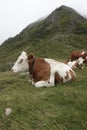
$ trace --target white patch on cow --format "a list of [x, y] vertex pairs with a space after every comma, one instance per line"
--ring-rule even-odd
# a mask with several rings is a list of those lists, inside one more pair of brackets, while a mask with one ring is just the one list
[[19, 56], [17, 60], [12, 68], [13, 72], [17, 73], [18, 72], [24, 72], [28, 71], [29, 66], [28, 65], [27, 56], [26, 52], [23, 51], [20, 56]]
[[71, 67], [69, 68], [76, 68], [76, 66], [75, 65], [77, 61], [70, 61], [66, 64], [69, 66]]
[[79, 65], [82, 64], [83, 64], [84, 60], [82, 57], [79, 57], [79, 59], [77, 61]]
[[84, 60], [81, 56], [77, 61], [79, 65], [79, 68], [82, 69], [83, 69], [83, 64]]
[[[53, 82], [55, 73], [55, 72], [59, 72], [58, 73], [60, 76], [61, 77], [63, 78], [63, 83], [67, 82], [67, 81], [71, 80], [72, 76], [71, 78], [70, 70], [75, 74], [73, 70], [67, 65], [61, 62], [55, 61], [57, 60], [49, 59], [45, 59], [46, 62], [49, 63], [49, 64], [51, 68], [51, 74], [49, 82], [51, 83], [51, 79], [53, 84]], [[69, 77], [67, 79], [65, 78], [66, 76], [66, 72], [70, 73], [69, 74]]]

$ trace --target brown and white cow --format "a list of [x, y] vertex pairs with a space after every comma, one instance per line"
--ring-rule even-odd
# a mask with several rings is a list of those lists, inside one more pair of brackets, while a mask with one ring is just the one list
[[16, 72], [20, 72], [29, 71], [29, 73], [31, 81], [32, 84], [36, 86], [34, 87], [40, 87], [47, 86], [45, 87], [53, 86], [57, 83], [66, 83], [66, 82], [71, 80], [75, 80], [76, 76], [75, 72], [67, 65], [61, 62], [59, 62], [55, 60], [46, 58], [42, 58], [36, 57], [32, 54], [31, 54], [27, 56], [26, 52], [22, 52], [21, 55], [20, 55], [12, 68], [13, 72], [18, 73]]
[[72, 68], [73, 69], [83, 69], [83, 65], [84, 59], [81, 57], [78, 58], [78, 59], [74, 61], [68, 60], [66, 64]]
[[86, 63], [87, 65], [87, 52], [83, 51], [82, 52], [78, 51], [75, 51], [71, 53], [71, 61], [73, 61], [81, 57], [84, 59], [84, 63]]

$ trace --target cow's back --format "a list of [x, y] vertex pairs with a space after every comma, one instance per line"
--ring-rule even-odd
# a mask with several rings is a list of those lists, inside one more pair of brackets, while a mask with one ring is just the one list
[[76, 76], [75, 72], [67, 65], [61, 62], [56, 61], [51, 59], [46, 59], [46, 61], [50, 64], [51, 72], [52, 73], [54, 73], [55, 77], [55, 83], [64, 83], [70, 80], [75, 80]]

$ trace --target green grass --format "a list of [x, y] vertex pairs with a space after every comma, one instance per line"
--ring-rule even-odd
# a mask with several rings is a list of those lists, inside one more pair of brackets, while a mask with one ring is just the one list
[[[75, 70], [77, 75], [77, 77], [76, 81], [67, 83], [62, 85], [56, 85], [55, 87], [43, 88], [35, 88], [35, 87], [28, 83], [28, 75], [24, 75], [16, 74], [16, 75], [9, 71], [0, 73], [0, 129], [3, 130], [86, 130], [87, 128], [87, 65], [86, 67], [85, 65], [83, 70]], [[6, 108], [9, 107], [12, 109], [12, 113], [8, 116], [5, 115], [5, 108]]]

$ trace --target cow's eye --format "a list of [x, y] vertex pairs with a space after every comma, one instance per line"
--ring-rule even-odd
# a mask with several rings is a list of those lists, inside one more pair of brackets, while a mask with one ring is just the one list
[[22, 58], [19, 62], [20, 65], [23, 61], [23, 60]]

